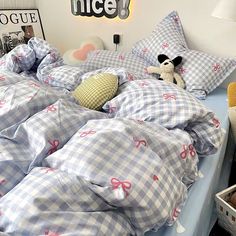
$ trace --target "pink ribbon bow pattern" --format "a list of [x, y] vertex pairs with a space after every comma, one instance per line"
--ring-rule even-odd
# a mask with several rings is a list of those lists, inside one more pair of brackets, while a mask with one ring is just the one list
[[220, 124], [220, 122], [217, 118], [213, 118], [212, 121], [215, 127], [218, 128], [219, 128]]
[[5, 81], [5, 77], [0, 75], [0, 81]]
[[120, 180], [116, 178], [112, 178], [111, 181], [111, 185], [112, 183], [113, 190], [117, 189], [121, 187], [125, 193], [127, 198], [128, 194], [129, 195], [128, 191], [127, 190], [131, 189], [131, 185], [132, 186], [130, 182], [126, 180], [127, 181], [120, 181]]
[[117, 107], [111, 104], [110, 106], [109, 104], [109, 111], [107, 112], [112, 113], [116, 112], [117, 108]]
[[45, 235], [50, 236], [60, 236], [60, 234], [58, 234], [58, 233], [47, 230], [46, 230], [44, 235], [47, 236]]
[[180, 154], [180, 155], [182, 159], [186, 159], [188, 154], [190, 154], [191, 157], [194, 158], [196, 154], [196, 152], [194, 147], [191, 143], [189, 146], [185, 145], [183, 145], [183, 149], [181, 150], [183, 150]]
[[53, 112], [57, 111], [57, 109], [55, 105], [49, 105], [46, 109], [47, 112]]
[[213, 66], [213, 71], [215, 72], [219, 72], [221, 69], [221, 67], [219, 63], [215, 63]]
[[172, 216], [172, 220], [174, 220], [175, 221], [178, 217], [181, 211], [179, 208], [174, 208]]
[[0, 108], [4, 107], [4, 106], [6, 102], [5, 100], [0, 100]]
[[163, 98], [166, 100], [172, 100], [170, 99], [175, 100], [176, 100], [176, 96], [174, 94], [166, 93], [167, 94], [163, 94]]
[[141, 145], [146, 147], [147, 145], [147, 141], [143, 139], [140, 139], [140, 140], [134, 137], [133, 139], [135, 143], [135, 147], [138, 148], [140, 148]]
[[40, 88], [40, 85], [34, 82], [29, 82], [29, 86], [32, 87], [36, 88]]
[[49, 155], [55, 152], [55, 150], [56, 152], [59, 145], [59, 140], [54, 140], [52, 141], [48, 141], [51, 146], [51, 147], [48, 152]]
[[80, 133], [80, 137], [85, 137], [89, 135], [92, 135], [96, 133], [96, 131], [92, 130], [88, 130], [90, 131], [85, 131]]

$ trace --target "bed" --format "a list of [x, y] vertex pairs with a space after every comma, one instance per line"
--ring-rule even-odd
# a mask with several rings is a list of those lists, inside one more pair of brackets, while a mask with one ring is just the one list
[[199, 179], [189, 190], [189, 196], [183, 210], [180, 215], [177, 223], [172, 227], [167, 227], [163, 228], [157, 232], [150, 232], [146, 235], [169, 235], [167, 236], [176, 235], [209, 235], [211, 229], [217, 218], [214, 199], [217, 192], [227, 187], [231, 168], [232, 161], [234, 154], [234, 142], [230, 130], [227, 109], [227, 98], [226, 89], [222, 88], [217, 88], [212, 94], [208, 95], [207, 99], [202, 101], [206, 106], [215, 111], [221, 122], [226, 132], [222, 147], [216, 154], [200, 160], [199, 167], [201, 174]]
[[[162, 23], [166, 32], [168, 26], [176, 41], [182, 44], [170, 49], [171, 41], [155, 48], [168, 51], [171, 58], [179, 48], [184, 60], [179, 70], [186, 84], [186, 91], [174, 84], [159, 80], [156, 76], [147, 73], [147, 66], [155, 65], [153, 51], [145, 45], [149, 39], [137, 43], [131, 52], [117, 52], [105, 50], [96, 50], [90, 53], [86, 61], [75, 67], [64, 64], [59, 52], [45, 41], [37, 38], [30, 39], [27, 45], [20, 45], [0, 59], [0, 227], [1, 235], [172, 235], [207, 235], [216, 218], [214, 212], [214, 194], [227, 185], [233, 146], [230, 136], [227, 112], [226, 91], [217, 87], [235, 67], [236, 63], [230, 59], [224, 59], [189, 50], [183, 40], [183, 33], [176, 12], [172, 12]], [[98, 74], [111, 74], [118, 78], [118, 89], [116, 95], [104, 102], [101, 110], [97, 111], [86, 108], [72, 95], [76, 88]], [[157, 30], [150, 37], [156, 37]], [[203, 62], [205, 69], [199, 69]]]
[[[195, 200], [202, 207], [195, 210], [194, 215], [199, 210], [196, 219], [202, 219], [205, 224], [212, 214], [213, 204], [212, 199], [218, 185], [218, 179], [224, 157], [229, 129], [227, 115], [225, 90], [217, 89], [204, 101], [209, 108], [216, 102], [220, 109], [215, 113], [208, 109], [192, 95], [174, 84], [161, 81], [149, 75], [141, 75], [136, 71], [132, 73], [124, 68], [113, 68], [89, 69], [92, 63], [75, 68], [64, 65], [58, 53], [43, 40], [32, 38], [27, 46], [23, 45], [18, 47], [2, 59], [4, 67], [1, 71], [1, 130], [0, 134], [1, 150], [1, 194], [0, 207], [1, 211], [0, 228], [3, 234], [28, 235], [34, 234], [57, 235], [68, 233], [75, 235], [92, 234], [141, 235], [153, 228], [167, 231], [167, 235], [177, 227], [189, 234], [187, 220], [191, 211], [189, 208]], [[79, 105], [72, 95], [74, 87], [101, 72], [111, 73], [119, 78], [119, 88], [116, 96], [103, 105], [103, 112], [91, 110]], [[201, 221], [194, 227], [190, 226], [191, 230], [197, 230], [196, 235], [199, 235]], [[163, 228], [163, 225], [172, 225], [180, 214], [179, 221], [173, 227]], [[202, 188], [197, 198], [193, 197], [198, 188]], [[208, 205], [208, 209], [203, 220], [202, 212]], [[40, 59], [31, 64], [31, 57]], [[205, 157], [219, 150], [215, 156]], [[34, 69], [20, 69], [27, 66]], [[184, 212], [180, 213], [184, 205]]]

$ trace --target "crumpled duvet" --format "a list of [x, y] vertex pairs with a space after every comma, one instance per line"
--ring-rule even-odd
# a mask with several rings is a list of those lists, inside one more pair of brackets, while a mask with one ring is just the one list
[[0, 235], [132, 235], [142, 235], [150, 229], [173, 224], [180, 213], [187, 196], [187, 188], [198, 178], [198, 155], [207, 155], [216, 152], [221, 144], [224, 133], [216, 116], [187, 92], [171, 84], [151, 79], [124, 80], [124, 72], [117, 96], [105, 104], [102, 112], [86, 109], [75, 102], [71, 95], [42, 82], [37, 76], [33, 79], [5, 69], [0, 71], [0, 196]]

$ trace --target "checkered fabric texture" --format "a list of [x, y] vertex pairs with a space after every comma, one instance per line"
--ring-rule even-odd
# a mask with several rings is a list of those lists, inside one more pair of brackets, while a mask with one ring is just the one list
[[119, 86], [124, 83], [130, 81], [131, 81], [142, 78], [143, 77], [137, 76], [136, 76], [133, 74], [129, 73], [129, 71], [128, 70], [124, 68], [119, 68], [105, 67], [103, 68], [91, 71], [86, 73], [81, 76], [81, 81], [84, 81], [92, 76], [102, 73], [108, 73], [119, 77], [118, 82]]
[[25, 76], [36, 79], [42, 82], [51, 86], [65, 89], [70, 91], [75, 89], [80, 83], [80, 76], [90, 70], [80, 67], [76, 67], [68, 66], [63, 64], [63, 60], [60, 55], [59, 52], [45, 41], [38, 38], [34, 37], [29, 40], [27, 45], [23, 44], [16, 47], [9, 53], [0, 59], [0, 67], [1, 71], [5, 70], [10, 71], [17, 73], [21, 73]]
[[[31, 116], [37, 112], [45, 108], [53, 103], [60, 97], [66, 96], [65, 94], [59, 91], [54, 90], [50, 87], [39, 83], [39, 82], [27, 79], [14, 84], [11, 84], [0, 87], [0, 132], [5, 129], [9, 128], [11, 126], [17, 127], [20, 123], [25, 121]], [[9, 78], [4, 76], [6, 82]]]
[[84, 67], [89, 71], [91, 71], [99, 69], [106, 67], [120, 68], [124, 68], [125, 69], [132, 74], [135, 79], [136, 75], [141, 76], [145, 78], [149, 76], [147, 72], [146, 68], [151, 65], [151, 64], [129, 52], [123, 52], [104, 50], [96, 50], [89, 53], [88, 56], [87, 60], [83, 63], [80, 65]]
[[177, 12], [173, 11], [167, 16], [156, 26], [151, 35], [147, 37], [140, 40], [133, 45], [132, 49], [132, 53], [142, 58], [148, 62], [153, 65], [157, 65], [158, 63], [157, 56], [160, 54], [166, 54], [170, 58], [174, 58], [180, 51], [186, 49], [187, 45], [185, 41], [184, 34], [182, 29], [182, 25], [178, 16]]
[[174, 84], [153, 79], [147, 79], [143, 80], [139, 80], [131, 81], [120, 86], [116, 97], [104, 104], [103, 109], [109, 113], [110, 117], [116, 118], [121, 117], [128, 117], [132, 119], [136, 119], [162, 125], [169, 130], [172, 129], [179, 129], [187, 131], [194, 141], [194, 146], [199, 154], [204, 155], [208, 155], [216, 152], [222, 141], [223, 135], [222, 131], [220, 128], [220, 123], [213, 112], [209, 111], [203, 104], [188, 93]]
[[[0, 72], [0, 235], [76, 235], [141, 235], [153, 228], [157, 229], [164, 225], [170, 225], [174, 223], [187, 197], [187, 187], [198, 178], [198, 155], [207, 155], [215, 152], [220, 145], [224, 133], [216, 116], [188, 93], [174, 85], [151, 78], [143, 80], [135, 74], [136, 80], [129, 79], [131, 72], [119, 68], [117, 74], [121, 81], [117, 95], [103, 106], [105, 112], [93, 111], [77, 104], [72, 95], [43, 83], [5, 70]], [[88, 74], [84, 74], [84, 83], [88, 78]]]
[[236, 66], [236, 60], [234, 59], [224, 58], [218, 57], [198, 51], [186, 49], [182, 51], [177, 54], [183, 57], [183, 61], [179, 67], [176, 70], [181, 76], [184, 80], [186, 84], [186, 89], [192, 93], [195, 96], [201, 99], [205, 99], [205, 97], [217, 87], [235, 70]]
[[177, 56], [182, 56], [184, 61], [175, 69], [181, 76], [185, 82], [187, 90], [191, 92], [194, 96], [201, 99], [205, 99], [206, 95], [212, 91], [224, 81], [236, 68], [236, 60], [233, 59], [217, 57], [206, 53], [188, 49], [185, 39], [181, 22], [177, 12], [173, 11], [159, 23], [153, 31], [151, 35], [135, 43], [132, 49], [133, 54], [138, 56], [155, 66], [160, 66], [157, 57], [160, 54], [165, 54], [170, 58], [174, 58]]
[[73, 97], [78, 101], [81, 106], [89, 108], [89, 109], [100, 110], [104, 103], [108, 101], [114, 97], [117, 91], [118, 87], [118, 77], [112, 74], [106, 73], [100, 73], [95, 75], [94, 75], [83, 82], [77, 87], [73, 93]]

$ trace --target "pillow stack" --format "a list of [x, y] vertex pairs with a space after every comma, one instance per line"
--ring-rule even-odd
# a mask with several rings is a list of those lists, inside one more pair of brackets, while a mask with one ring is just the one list
[[159, 23], [153, 31], [151, 35], [135, 43], [132, 49], [133, 54], [138, 56], [155, 66], [160, 66], [156, 57], [160, 54], [166, 54], [168, 57], [173, 58], [177, 56], [182, 56], [183, 60], [181, 65], [177, 67], [177, 71], [182, 77], [186, 84], [186, 89], [197, 97], [203, 99], [226, 79], [233, 71], [236, 67], [236, 60], [234, 59], [217, 57], [209, 54], [194, 50], [189, 49], [185, 40], [183, 29], [180, 19], [176, 11], [173, 11]]

